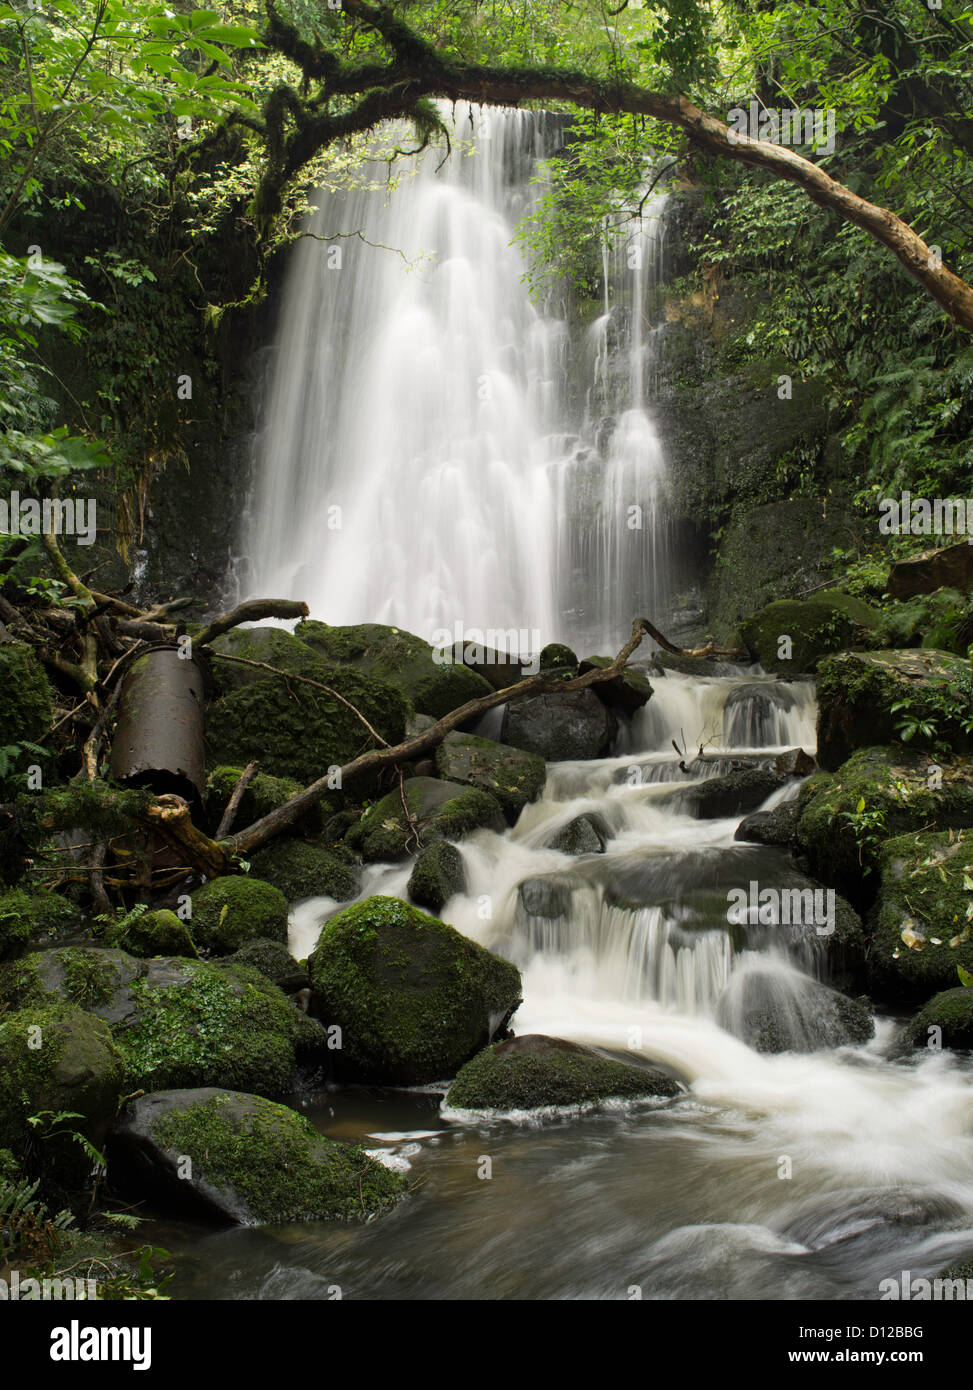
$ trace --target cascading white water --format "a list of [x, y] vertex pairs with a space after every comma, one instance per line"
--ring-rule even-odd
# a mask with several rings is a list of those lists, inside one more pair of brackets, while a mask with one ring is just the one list
[[[305, 599], [315, 616], [332, 623], [385, 622], [430, 638], [439, 628], [527, 629], [548, 640], [617, 639], [640, 611], [662, 612], [663, 603], [662, 449], [643, 401], [646, 290], [659, 256], [659, 197], [646, 207], [644, 219], [620, 226], [606, 277], [606, 295], [617, 285], [623, 327], [612, 326], [611, 299], [601, 322], [603, 356], [589, 366], [598, 391], [576, 404], [565, 387], [571, 345], [564, 321], [532, 305], [515, 227], [537, 191], [530, 185], [540, 159], [563, 139], [562, 120], [530, 113], [460, 106], [453, 120], [455, 149], [428, 149], [389, 194], [373, 185], [345, 195], [322, 195], [309, 229], [316, 238], [345, 233], [346, 239], [302, 241], [289, 274], [270, 389], [256, 446], [256, 474], [242, 541], [248, 590]], [[618, 388], [605, 389], [610, 325], [625, 364]], [[604, 416], [613, 397], [618, 418]]]

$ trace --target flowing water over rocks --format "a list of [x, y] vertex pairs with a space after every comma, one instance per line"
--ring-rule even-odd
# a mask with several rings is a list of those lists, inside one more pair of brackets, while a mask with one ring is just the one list
[[[617, 1102], [558, 1111], [473, 1116], [439, 1111], [446, 1083], [409, 1092], [354, 1090], [305, 1096], [298, 1103], [327, 1135], [360, 1141], [421, 1184], [403, 1206], [373, 1225], [222, 1232], [200, 1239], [168, 1224], [157, 1231], [169, 1249], [185, 1249], [176, 1286], [180, 1292], [227, 1297], [328, 1299], [338, 1285], [346, 1298], [629, 1298], [637, 1285], [645, 1298], [728, 1299], [878, 1298], [880, 1281], [905, 1269], [930, 1277], [969, 1249], [973, 1234], [972, 1070], [959, 1057], [928, 1052], [897, 1063], [885, 1058], [896, 1024], [879, 1017], [872, 1038], [868, 1011], [825, 985], [835, 968], [829, 950], [787, 939], [782, 928], [728, 919], [727, 888], [788, 883], [794, 871], [781, 852], [733, 841], [739, 817], [699, 820], [672, 805], [673, 782], [696, 784], [741, 759], [770, 763], [782, 750], [810, 743], [814, 700], [810, 683], [792, 683], [777, 745], [708, 746], [716, 760], [681, 773], [668, 745], [682, 730], [692, 745], [741, 691], [773, 694], [778, 682], [744, 669], [707, 682], [679, 676], [654, 677], [656, 696], [627, 732], [631, 752], [602, 760], [550, 766], [544, 794], [502, 833], [482, 829], [460, 843], [469, 891], [448, 901], [440, 915], [472, 938], [515, 961], [523, 971], [524, 1001], [513, 1022], [516, 1034], [541, 1033], [594, 1046], [613, 1058], [666, 1070], [685, 1090], [675, 1101]], [[602, 849], [571, 856], [547, 846], [552, 834], [581, 815], [597, 815], [610, 831]], [[302, 957], [337, 903], [316, 898], [291, 912], [291, 950]], [[371, 866], [361, 893], [405, 896], [409, 864]], [[776, 1033], [768, 1052], [753, 1026], [754, 993]], [[792, 778], [765, 806], [795, 796], [801, 781]], [[855, 1015], [833, 1012], [836, 997]]]

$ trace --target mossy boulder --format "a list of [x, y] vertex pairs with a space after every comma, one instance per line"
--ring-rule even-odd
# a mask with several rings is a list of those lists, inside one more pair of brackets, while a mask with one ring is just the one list
[[874, 871], [879, 847], [884, 840], [920, 828], [948, 829], [973, 826], [973, 770], [968, 763], [932, 763], [929, 755], [899, 746], [858, 749], [834, 774], [817, 773], [802, 786], [798, 796], [797, 838], [815, 876], [842, 889], [854, 902], [867, 902], [874, 893]]
[[589, 688], [527, 697], [508, 704], [505, 710], [501, 731], [501, 742], [538, 755], [548, 762], [594, 759], [606, 754], [617, 729], [617, 719]]
[[344, 1218], [369, 1218], [392, 1206], [404, 1193], [404, 1180], [369, 1156], [361, 1147], [339, 1144], [320, 1135], [305, 1117], [285, 1106], [253, 1095], [213, 1088], [159, 1091], [139, 1098], [128, 1105], [112, 1137], [108, 1168], [113, 1182], [141, 1197], [145, 1194], [176, 1211], [245, 1226]]
[[8, 959], [24, 950], [29, 943], [44, 944], [77, 934], [83, 930], [85, 917], [74, 904], [59, 894], [41, 890], [32, 892], [16, 888], [0, 894], [0, 960]]
[[437, 913], [449, 898], [466, 890], [466, 877], [462, 857], [456, 847], [447, 841], [440, 841], [426, 847], [418, 856], [408, 884], [408, 894], [413, 903]]
[[29, 647], [9, 642], [0, 646], [0, 747], [26, 742], [35, 742], [50, 729], [52, 721], [52, 702], [50, 686], [41, 663]]
[[[595, 695], [607, 706], [618, 714], [630, 719], [649, 701], [653, 692], [652, 684], [642, 670], [628, 668], [619, 675], [590, 687]], [[578, 674], [584, 674], [593, 669], [603, 670], [612, 664], [612, 658], [593, 656], [581, 661]]]
[[973, 891], [967, 885], [973, 881], [973, 834], [947, 832], [904, 835], [885, 842], [879, 853], [879, 892], [870, 920], [872, 939], [867, 961], [872, 993], [887, 999], [920, 1002], [941, 991], [951, 990], [958, 982], [957, 965], [973, 974]]
[[864, 642], [880, 620], [880, 613], [856, 598], [827, 590], [810, 600], [781, 599], [771, 603], [740, 625], [740, 637], [753, 658], [768, 672], [793, 675], [816, 671], [823, 656]]
[[351, 667], [322, 662], [312, 649], [283, 630], [274, 628], [239, 628], [215, 640], [213, 651], [259, 661], [330, 687], [334, 694], [303, 683], [291, 682], [256, 669], [213, 659], [216, 696], [207, 709], [206, 740], [210, 763], [240, 766], [257, 759], [263, 770], [279, 778], [292, 778], [305, 785], [330, 767], [344, 765], [373, 742], [367, 730], [341, 697], [357, 709], [390, 745], [401, 741], [409, 708], [400, 691], [373, 675]]
[[279, 837], [255, 853], [252, 862], [252, 871], [255, 876], [278, 889], [289, 903], [317, 896], [325, 896], [344, 902], [358, 893], [359, 876], [352, 867], [322, 845], [298, 839]]
[[572, 649], [562, 643], [553, 642], [546, 645], [539, 654], [539, 667], [542, 672], [557, 671], [569, 671], [573, 675], [577, 673], [578, 667], [578, 658]]
[[449, 781], [477, 787], [496, 797], [509, 824], [515, 823], [523, 807], [540, 796], [546, 780], [546, 766], [543, 758], [536, 754], [473, 735], [450, 732], [435, 751], [435, 764], [440, 777]]
[[316, 948], [309, 960], [313, 984], [313, 1011], [327, 1025], [339, 1025], [343, 1040], [340, 1056], [351, 1073], [362, 1080], [401, 1085], [421, 1084], [449, 1077], [502, 1028], [521, 999], [520, 973], [513, 965], [463, 936], [454, 928], [397, 899], [378, 896], [341, 910], [324, 925]]
[[[259, 771], [246, 786], [237, 813], [234, 828], [238, 829], [252, 823], [277, 809], [304, 788], [304, 784], [292, 778], [272, 776]], [[215, 832], [221, 817], [244, 771], [244, 767], [218, 766], [208, 774], [206, 785], [206, 810], [211, 831]], [[299, 818], [298, 827], [311, 835], [321, 830], [323, 820], [320, 802]]]
[[[969, 662], [951, 653], [922, 648], [865, 652], [844, 652], [821, 663], [818, 682], [818, 760], [823, 769], [835, 770], [857, 749], [871, 745], [891, 743], [898, 738], [897, 727], [906, 715], [932, 723], [931, 737], [917, 730], [911, 741], [913, 746], [929, 746], [944, 739], [957, 754], [973, 751], [973, 737], [963, 729], [962, 721], [969, 718], [973, 696], [973, 676]], [[905, 701], [908, 708], [893, 711], [893, 706]]]
[[42, 951], [0, 967], [0, 998], [21, 1009], [61, 1000], [79, 1006], [108, 1024], [124, 1063], [127, 1090], [207, 1085], [226, 1086], [268, 1095], [285, 1094], [293, 1079], [300, 1014], [275, 985], [254, 970], [241, 966], [214, 965], [184, 958], [139, 959], [119, 950], [77, 947]]
[[225, 958], [219, 963], [221, 968], [226, 967], [245, 966], [258, 972], [288, 994], [310, 987], [310, 978], [306, 969], [301, 966], [282, 943], [268, 940], [258, 940], [247, 944], [231, 956]]
[[403, 786], [408, 819], [403, 804], [403, 792], [398, 789], [388, 794], [368, 810], [346, 835], [346, 842], [359, 851], [366, 862], [397, 861], [422, 847], [443, 839], [455, 840], [482, 826], [497, 831], [505, 829], [506, 823], [499, 801], [489, 793], [478, 788], [426, 777], [405, 779]]
[[928, 1048], [930, 1044], [956, 1050], [973, 1050], [973, 987], [959, 986], [939, 993], [927, 1002], [905, 1028], [902, 1039], [903, 1045], [911, 1049]]
[[196, 958], [197, 952], [187, 925], [174, 911], [161, 909], [124, 920], [110, 936], [110, 944], [136, 957], [177, 956]]
[[220, 877], [210, 881], [192, 895], [192, 935], [197, 945], [216, 954], [229, 954], [251, 940], [270, 939], [286, 943], [288, 923], [287, 899], [279, 889], [259, 879], [241, 875]]
[[347, 627], [332, 627], [314, 619], [298, 624], [294, 635], [327, 662], [352, 667], [397, 689], [415, 711], [438, 719], [470, 700], [489, 694], [492, 687], [483, 677], [461, 663], [434, 661], [432, 646], [420, 638], [396, 628], [377, 624], [363, 624]]
[[[83, 1185], [91, 1170], [91, 1159], [68, 1131], [75, 1129], [100, 1149], [116, 1112], [124, 1077], [124, 1064], [105, 1022], [59, 999], [48, 998], [0, 1015], [0, 1144], [25, 1157], [28, 1169], [43, 1180], [46, 1189], [71, 1193]], [[82, 1118], [56, 1122], [51, 1117], [62, 1112], [73, 1112]], [[35, 1128], [28, 1123], [30, 1117], [49, 1112]]]
[[460, 1070], [444, 1101], [446, 1109], [477, 1111], [523, 1111], [558, 1106], [592, 1105], [614, 1098], [674, 1097], [680, 1093], [679, 1084], [662, 1072], [607, 1059], [591, 1049], [566, 1040], [538, 1035], [525, 1035], [497, 1043], [478, 1054]]

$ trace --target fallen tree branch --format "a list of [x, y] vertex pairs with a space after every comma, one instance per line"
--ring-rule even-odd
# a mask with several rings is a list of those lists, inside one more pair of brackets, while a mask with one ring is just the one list
[[216, 832], [216, 841], [222, 839], [230, 832], [245, 790], [256, 773], [259, 767], [258, 761], [252, 761], [247, 765], [237, 782], [222, 816]]
[[194, 638], [194, 646], [202, 646], [207, 645], [225, 632], [243, 623], [257, 621], [270, 617], [282, 619], [306, 618], [310, 615], [308, 606], [304, 602], [288, 600], [256, 599], [243, 602], [228, 613], [216, 618], [199, 634]]

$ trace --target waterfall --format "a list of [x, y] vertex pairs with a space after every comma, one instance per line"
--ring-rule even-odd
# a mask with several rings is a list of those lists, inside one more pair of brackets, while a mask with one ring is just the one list
[[[321, 194], [289, 271], [242, 541], [250, 571], [240, 578], [246, 590], [305, 599], [314, 615], [336, 624], [382, 621], [430, 638], [439, 630], [518, 628], [548, 640], [616, 642], [639, 611], [659, 612], [665, 577], [661, 447], [644, 401], [647, 353], [646, 296], [659, 260], [661, 198], [648, 202], [642, 220], [621, 221], [606, 251], [606, 307], [594, 356], [583, 334], [573, 343], [564, 318], [531, 302], [516, 226], [539, 193], [542, 162], [566, 137], [561, 117], [460, 105], [452, 119], [452, 152], [430, 147], [385, 190], [386, 165], [377, 163], [354, 192]], [[590, 386], [582, 401], [567, 386], [576, 355]]]

